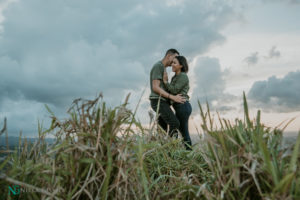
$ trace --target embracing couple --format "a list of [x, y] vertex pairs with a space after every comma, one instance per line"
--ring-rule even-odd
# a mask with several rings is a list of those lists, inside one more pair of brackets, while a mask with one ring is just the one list
[[[155, 63], [151, 71], [150, 76], [150, 81], [151, 93], [149, 98], [150, 100], [152, 109], [159, 114], [158, 121], [159, 126], [169, 134], [169, 136], [177, 138], [179, 131], [182, 135], [184, 144], [187, 150], [192, 150], [191, 146], [192, 146], [190, 135], [189, 136], [188, 123], [189, 117], [192, 111], [192, 108], [189, 102], [189, 96], [187, 95], [189, 88], [189, 80], [187, 75], [188, 69], [188, 64], [186, 59], [184, 56], [180, 56], [178, 51], [175, 49], [169, 49], [162, 60]], [[169, 84], [166, 69], [168, 66], [172, 66], [172, 71], [176, 73], [172, 78]], [[175, 109], [175, 115], [171, 107], [171, 106]], [[168, 130], [168, 125], [169, 127], [169, 133]]]

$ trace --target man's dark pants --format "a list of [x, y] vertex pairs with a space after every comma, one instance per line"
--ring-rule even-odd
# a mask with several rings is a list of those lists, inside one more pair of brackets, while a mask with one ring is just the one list
[[[170, 105], [167, 101], [160, 99], [159, 108], [158, 112], [159, 116], [158, 119], [158, 123], [167, 133], [167, 125], [169, 125], [169, 134], [171, 137], [174, 136], [176, 137], [178, 135], [178, 131], [180, 126], [180, 122], [179, 121], [170, 107]], [[152, 109], [156, 112], [157, 110], [158, 105], [158, 101], [159, 99], [150, 99]]]

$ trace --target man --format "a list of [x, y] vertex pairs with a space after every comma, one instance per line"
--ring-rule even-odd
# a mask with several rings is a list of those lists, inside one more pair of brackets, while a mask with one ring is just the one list
[[[150, 83], [151, 93], [149, 97], [152, 109], [156, 112], [158, 108], [159, 117], [158, 118], [158, 123], [167, 133], [167, 127], [169, 124], [169, 135], [177, 137], [180, 124], [177, 118], [170, 107], [169, 99], [179, 103], [183, 103], [187, 100], [180, 94], [175, 96], [171, 94], [167, 91], [163, 82], [163, 77], [167, 67], [171, 65], [174, 58], [180, 54], [176, 49], [169, 49], [166, 53], [163, 59], [154, 64], [150, 73]], [[159, 109], [158, 107], [159, 104]]]

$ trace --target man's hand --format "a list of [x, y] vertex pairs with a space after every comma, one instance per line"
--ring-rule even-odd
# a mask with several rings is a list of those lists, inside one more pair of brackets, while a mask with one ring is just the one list
[[166, 71], [164, 71], [163, 80], [164, 83], [167, 83], [168, 81], [168, 75]]
[[183, 94], [177, 94], [176, 96], [172, 95], [170, 95], [170, 99], [178, 103], [183, 103], [187, 100], [181, 95]]

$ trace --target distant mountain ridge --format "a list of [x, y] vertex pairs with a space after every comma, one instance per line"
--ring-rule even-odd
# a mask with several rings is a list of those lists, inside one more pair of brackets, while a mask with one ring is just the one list
[[[8, 139], [8, 145], [11, 146], [15, 146], [19, 144], [19, 137], [15, 136], [9, 136]], [[3, 137], [3, 134], [0, 138], [0, 146], [6, 146], [6, 139], [5, 134]], [[54, 142], [56, 140], [53, 138], [45, 138], [45, 141], [50, 144]], [[37, 140], [39, 139], [37, 138], [26, 138], [28, 142], [33, 143]], [[22, 138], [21, 137], [21, 142], [24, 143], [25, 139], [25, 138]]]
[[[17, 136], [9, 136], [8, 138], [8, 142], [9, 146], [15, 146], [19, 144], [19, 137]], [[290, 131], [288, 132], [284, 132], [284, 136], [286, 139], [291, 138], [291, 139], [297, 137], [298, 133], [299, 132], [294, 131]], [[1, 135], [3, 136], [0, 136], [0, 147], [2, 146], [6, 146], [6, 139], [5, 135]], [[27, 142], [33, 143], [39, 138], [35, 137], [29, 137], [27, 138]], [[191, 133], [191, 137], [193, 138], [194, 142], [199, 141], [198, 134], [195, 134]], [[45, 141], [50, 144], [53, 143], [54, 143], [55, 139], [56, 138], [45, 138]], [[25, 138], [22, 138], [22, 144], [25, 141]]]

